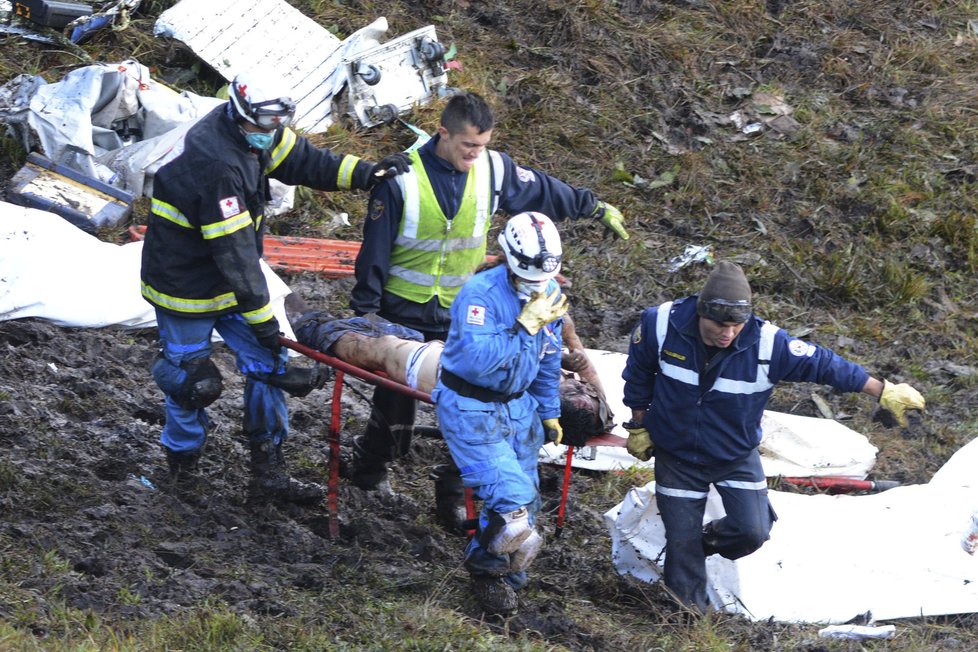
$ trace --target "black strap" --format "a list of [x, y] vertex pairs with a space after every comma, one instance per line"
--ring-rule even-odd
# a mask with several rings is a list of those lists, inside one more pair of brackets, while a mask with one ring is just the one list
[[523, 395], [523, 390], [514, 394], [505, 394], [472, 384], [446, 369], [442, 367], [440, 378], [442, 383], [447, 387], [462, 396], [489, 403], [492, 402], [500, 402], [505, 403], [511, 400], [517, 399]]

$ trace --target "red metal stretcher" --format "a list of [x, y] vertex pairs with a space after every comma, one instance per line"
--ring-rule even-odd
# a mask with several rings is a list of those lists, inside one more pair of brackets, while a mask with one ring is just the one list
[[[340, 436], [342, 384], [344, 374], [348, 374], [374, 385], [378, 385], [427, 403], [433, 404], [430, 394], [416, 390], [379, 373], [371, 372], [282, 336], [281, 341], [283, 345], [305, 356], [335, 369], [332, 403], [328, 428], [329, 462], [329, 472], [327, 484], [327, 504], [329, 537], [334, 540], [339, 536], [338, 503]], [[560, 536], [564, 525], [571, 472], [574, 447], [568, 445], [567, 450], [559, 509], [555, 529], [555, 536]], [[606, 432], [588, 441], [586, 445], [615, 446], [625, 446], [626, 439]], [[470, 489], [466, 489], [468, 518], [474, 518]]]

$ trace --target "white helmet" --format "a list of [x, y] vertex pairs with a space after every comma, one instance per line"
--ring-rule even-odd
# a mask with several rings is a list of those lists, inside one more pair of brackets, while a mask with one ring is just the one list
[[498, 238], [499, 243], [505, 253], [509, 268], [516, 276], [529, 281], [542, 282], [552, 278], [560, 271], [562, 251], [559, 233], [550, 218], [538, 212], [522, 212], [509, 219]]
[[294, 120], [295, 104], [290, 97], [290, 91], [281, 78], [271, 75], [259, 70], [253, 70], [237, 74], [229, 87], [229, 96], [236, 115], [263, 129], [270, 130], [280, 126], [288, 126]]

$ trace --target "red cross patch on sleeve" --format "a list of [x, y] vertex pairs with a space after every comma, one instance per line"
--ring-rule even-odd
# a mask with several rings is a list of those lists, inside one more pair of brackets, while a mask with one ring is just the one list
[[470, 304], [467, 309], [466, 314], [466, 323], [469, 324], [481, 326], [485, 324], [485, 307], [474, 304]]
[[240, 204], [239, 199], [235, 196], [232, 196], [221, 199], [219, 203], [221, 212], [224, 219], [227, 219], [235, 216], [241, 213]]

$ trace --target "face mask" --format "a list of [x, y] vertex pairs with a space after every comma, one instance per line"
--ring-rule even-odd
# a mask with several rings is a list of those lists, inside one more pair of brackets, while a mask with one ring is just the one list
[[245, 132], [245, 137], [249, 145], [255, 149], [260, 150], [266, 150], [272, 147], [274, 137], [274, 132], [269, 133], [263, 132]]
[[545, 291], [550, 280], [547, 280], [534, 282], [516, 278], [515, 285], [517, 292], [521, 298], [528, 300], [536, 293], [541, 293]]

